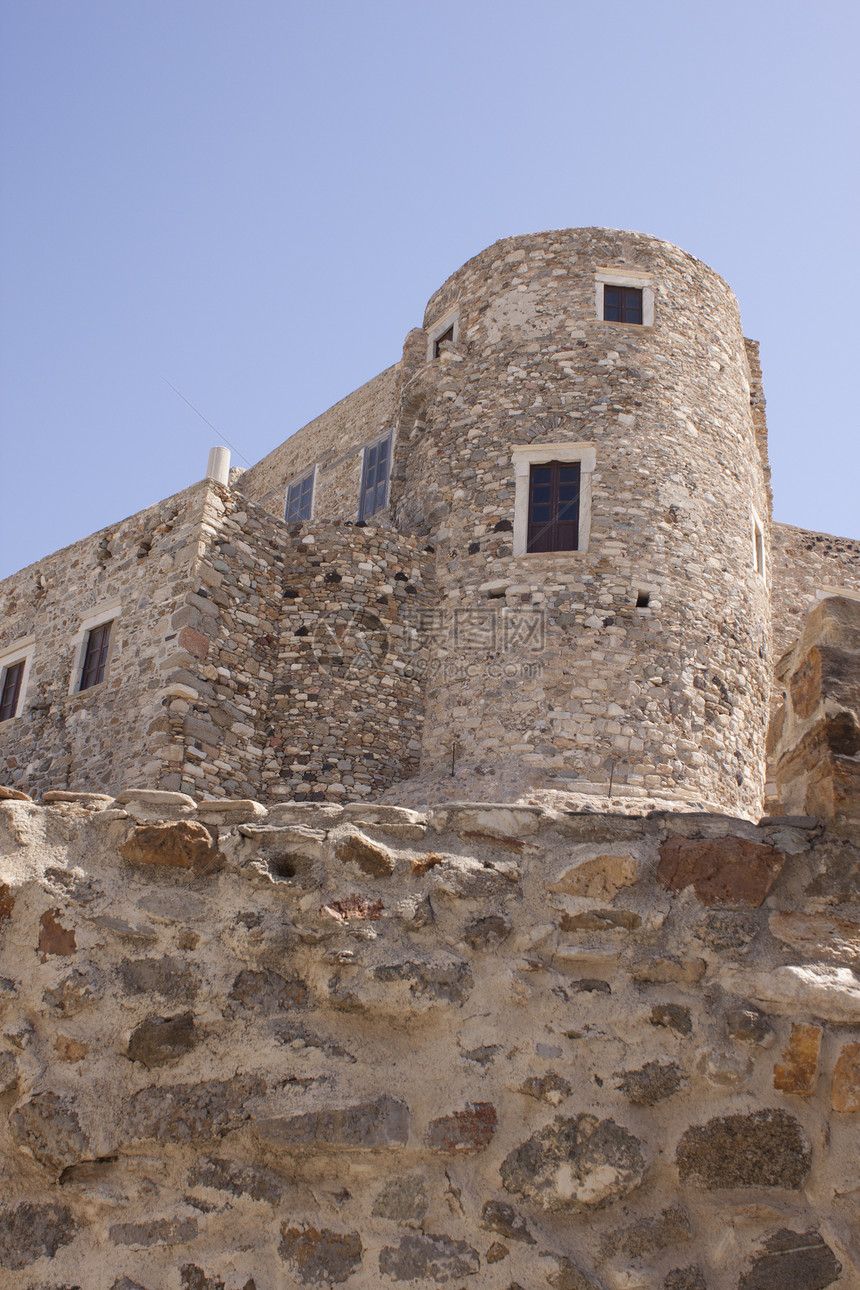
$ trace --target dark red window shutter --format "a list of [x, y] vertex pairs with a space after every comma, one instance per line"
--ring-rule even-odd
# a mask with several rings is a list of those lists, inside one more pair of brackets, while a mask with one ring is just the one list
[[578, 549], [581, 468], [579, 462], [556, 462], [531, 466], [529, 486], [529, 506], [527, 552], [543, 552]]
[[21, 659], [7, 667], [3, 680], [2, 693], [0, 697], [0, 723], [15, 716], [19, 701], [24, 670], [25, 660]]
[[643, 324], [643, 290], [639, 288], [606, 285], [604, 287], [604, 320], [638, 324]]

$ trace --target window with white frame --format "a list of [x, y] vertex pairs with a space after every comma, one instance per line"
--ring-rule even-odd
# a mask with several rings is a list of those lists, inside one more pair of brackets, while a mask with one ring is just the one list
[[0, 723], [10, 720], [20, 715], [26, 694], [31, 660], [36, 645], [33, 637], [18, 641], [0, 654]]
[[103, 683], [107, 678], [116, 641], [116, 629], [122, 601], [116, 600], [105, 604], [82, 621], [78, 631], [72, 642], [75, 654], [69, 689], [70, 694], [86, 691]]
[[601, 320], [626, 325], [653, 326], [655, 319], [655, 294], [652, 276], [645, 271], [637, 269], [608, 267], [595, 270], [596, 317]]
[[514, 556], [561, 551], [588, 551], [591, 522], [591, 476], [595, 469], [596, 453], [593, 445], [586, 443], [556, 443], [516, 446], [512, 451], [515, 480], [515, 499], [513, 545]]
[[388, 484], [390, 468], [392, 437], [390, 433], [383, 438], [365, 447], [364, 451], [359, 509], [359, 521], [365, 520], [384, 508], [387, 504]]
[[459, 338], [460, 321], [458, 308], [454, 308], [447, 311], [428, 331], [427, 362], [439, 358], [443, 345], [447, 342], [457, 345]]
[[285, 519], [287, 523], [311, 520], [313, 501], [316, 466], [307, 473], [288, 486], [285, 510]]

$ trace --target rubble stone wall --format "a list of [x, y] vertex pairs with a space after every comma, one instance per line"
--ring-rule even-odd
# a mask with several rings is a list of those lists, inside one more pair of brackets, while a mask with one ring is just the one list
[[783, 524], [774, 524], [773, 530], [772, 563], [772, 603], [775, 662], [797, 642], [807, 616], [817, 603], [817, 593], [830, 589], [842, 589], [860, 595], [860, 541], [810, 531]]
[[82, 1286], [92, 1290], [297, 1290], [312, 1287], [516, 1290], [806, 1290], [860, 1284], [856, 1165], [860, 1143], [860, 837], [832, 836], [809, 817], [748, 822], [725, 816], [655, 814], [649, 817], [462, 803], [421, 813], [366, 804], [197, 805], [187, 796], [145, 793], [0, 802], [0, 1261], [4, 1290]]
[[[142, 737], [159, 710], [163, 666], [175, 648], [170, 623], [201, 551], [203, 507], [208, 485], [200, 484], [49, 556], [0, 583], [0, 651], [32, 637], [35, 644], [21, 714], [0, 724], [0, 781], [25, 785], [31, 789], [94, 786], [115, 790], [133, 784], [156, 784], [161, 769], [158, 748]], [[116, 608], [105, 681], [83, 692], [70, 693], [82, 624], [106, 606]]]
[[172, 622], [178, 645], [164, 691], [169, 698], [149, 733], [166, 744], [158, 787], [215, 796], [253, 795], [276, 801], [281, 797], [355, 799], [409, 777], [418, 768], [424, 676], [421, 614], [433, 597], [432, 562], [419, 540], [383, 529], [318, 523], [290, 527], [244, 496], [216, 486], [210, 491], [206, 549]]
[[396, 364], [352, 393], [301, 429], [241, 476], [239, 487], [245, 495], [262, 504], [280, 519], [284, 517], [288, 484], [316, 466], [313, 520], [357, 520], [364, 447], [393, 428], [398, 372]]

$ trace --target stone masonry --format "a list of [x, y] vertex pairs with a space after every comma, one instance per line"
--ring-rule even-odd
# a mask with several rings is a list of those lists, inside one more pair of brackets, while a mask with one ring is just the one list
[[[19, 703], [0, 725], [0, 1284], [9, 1290], [433, 1290], [860, 1290], [860, 542], [773, 524], [759, 347], [743, 337], [735, 297], [718, 275], [676, 247], [638, 234], [583, 228], [505, 239], [463, 266], [434, 295], [396, 364], [326, 412], [229, 485], [209, 478], [0, 582], [0, 680], [26, 660]], [[578, 549], [526, 554], [523, 537], [529, 463], [578, 462], [581, 473]], [[369, 450], [387, 434], [393, 446], [387, 502], [363, 521], [357, 508]], [[614, 282], [642, 289], [643, 324], [605, 321], [600, 301]], [[103, 681], [79, 690], [88, 633], [111, 623]], [[314, 473], [310, 518], [284, 522], [288, 487]]]
[[[422, 327], [408, 333], [401, 360], [310, 423], [226, 488], [208, 481], [48, 558], [0, 584], [0, 672], [18, 648], [32, 650], [31, 669], [18, 715], [0, 724], [0, 775], [29, 790], [152, 787], [211, 795], [342, 801], [407, 789], [417, 805], [463, 795], [516, 801], [535, 795], [614, 797], [758, 817], [764, 805], [767, 730], [774, 666], [821, 595], [860, 594], [860, 543], [772, 525], [764, 401], [757, 345], [743, 338], [736, 301], [722, 278], [680, 249], [641, 234], [582, 228], [505, 239], [465, 264], [431, 298]], [[517, 462], [544, 451], [583, 463], [579, 549], [542, 554], [521, 552]], [[357, 519], [365, 450], [387, 434], [393, 439], [389, 494], [368, 527]], [[83, 693], [74, 684], [89, 617], [100, 612], [114, 621], [106, 680]], [[638, 281], [650, 302], [643, 325], [605, 321], [598, 303], [605, 281]], [[288, 485], [313, 474], [312, 516], [298, 528], [283, 521]]]
[[21, 799], [0, 801], [0, 1266], [4, 1290], [81, 1286], [91, 1290], [294, 1290], [318, 1285], [423, 1290], [434, 1286], [594, 1290], [802, 1290], [860, 1285], [856, 1164], [860, 1140], [860, 833], [803, 816], [749, 822], [709, 813], [631, 814], [474, 803], [413, 810], [368, 804], [197, 802], [184, 795], [133, 789], [116, 797], [54, 793], [46, 806]]

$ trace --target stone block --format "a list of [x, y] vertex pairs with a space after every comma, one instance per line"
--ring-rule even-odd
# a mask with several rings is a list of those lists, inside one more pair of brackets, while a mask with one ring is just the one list
[[268, 1016], [279, 1015], [286, 1011], [305, 1008], [310, 1000], [307, 984], [299, 978], [287, 978], [269, 970], [245, 969], [235, 976], [229, 997], [233, 1012], [246, 1009]]
[[191, 870], [197, 875], [208, 875], [220, 868], [223, 863], [223, 858], [212, 835], [202, 823], [189, 820], [178, 820], [160, 823], [140, 824], [131, 829], [120, 849], [120, 854], [127, 860], [135, 864]]
[[581, 1114], [573, 1118], [558, 1117], [510, 1153], [501, 1166], [501, 1176], [506, 1189], [536, 1203], [546, 1210], [585, 1210], [601, 1206], [628, 1194], [641, 1184], [648, 1171], [640, 1140], [610, 1119], [599, 1120], [593, 1115]]
[[461, 1277], [475, 1275], [480, 1269], [480, 1259], [477, 1251], [466, 1242], [445, 1235], [421, 1234], [416, 1233], [403, 1236], [397, 1246], [385, 1246], [380, 1250], [379, 1261], [380, 1272], [396, 1281], [425, 1281], [444, 1284]]
[[860, 923], [823, 914], [776, 910], [769, 916], [770, 931], [777, 939], [811, 957], [845, 963], [850, 966], [860, 966]]
[[604, 1257], [610, 1257], [622, 1253], [632, 1258], [639, 1259], [656, 1251], [689, 1242], [692, 1238], [692, 1227], [686, 1211], [680, 1206], [670, 1206], [656, 1216], [641, 1218], [615, 1229], [604, 1236], [601, 1242], [601, 1252]]
[[471, 1155], [477, 1154], [486, 1149], [496, 1131], [498, 1120], [496, 1109], [492, 1103], [481, 1102], [470, 1104], [464, 1109], [431, 1121], [426, 1138], [427, 1145], [432, 1150], [441, 1154]]
[[198, 1040], [192, 1012], [185, 1012], [177, 1016], [170, 1018], [151, 1016], [137, 1026], [130, 1036], [127, 1052], [129, 1058], [153, 1069], [177, 1060], [193, 1049]]
[[38, 1204], [25, 1202], [14, 1208], [3, 1208], [0, 1212], [0, 1268], [12, 1271], [24, 1268], [42, 1258], [53, 1259], [59, 1249], [73, 1241], [78, 1233], [80, 1226], [67, 1205], [56, 1203]]
[[765, 843], [753, 842], [741, 837], [728, 836], [717, 839], [700, 839], [671, 837], [662, 844], [656, 876], [659, 882], [670, 891], [679, 892], [691, 885], [698, 899], [705, 905], [760, 906], [772, 888], [784, 864], [784, 853]]
[[529, 1231], [526, 1220], [505, 1202], [491, 1200], [484, 1203], [481, 1214], [481, 1228], [498, 1233], [511, 1240], [535, 1246], [536, 1241]]
[[197, 1235], [198, 1221], [193, 1217], [172, 1219], [155, 1219], [137, 1223], [122, 1223], [112, 1224], [109, 1228], [110, 1239], [116, 1244], [137, 1246], [145, 1248], [156, 1245], [175, 1245], [194, 1240]]
[[75, 953], [77, 949], [75, 929], [64, 927], [59, 920], [62, 914], [61, 909], [45, 910], [40, 919], [40, 927], [38, 949], [43, 958], [48, 955], [69, 956]]
[[823, 965], [810, 964], [801, 966], [783, 966], [769, 970], [726, 967], [720, 971], [720, 982], [729, 993], [752, 1000], [773, 1011], [793, 1016], [799, 1011], [809, 1012], [820, 1019], [857, 1024], [860, 1020], [860, 982], [849, 968], [830, 968]]
[[634, 884], [638, 877], [638, 863], [634, 856], [605, 854], [567, 867], [547, 888], [551, 892], [610, 902], [624, 888]]
[[419, 1174], [394, 1175], [386, 1182], [375, 1198], [372, 1209], [372, 1216], [391, 1220], [396, 1222], [417, 1225], [421, 1223], [428, 1209], [428, 1199], [423, 1176]]
[[200, 980], [182, 958], [166, 955], [158, 958], [140, 959], [122, 959], [118, 966], [119, 977], [126, 991], [134, 995], [146, 995], [157, 994], [168, 1000], [189, 1001], [195, 999], [200, 987]]
[[845, 1113], [853, 1113], [860, 1112], [860, 1042], [851, 1042], [842, 1046], [834, 1068], [831, 1095], [831, 1104], [834, 1111]]
[[242, 1164], [221, 1157], [209, 1157], [196, 1161], [189, 1171], [188, 1180], [190, 1186], [225, 1192], [234, 1196], [246, 1196], [253, 1200], [265, 1202], [274, 1205], [280, 1202], [284, 1191], [283, 1181], [273, 1172], [254, 1165]]
[[320, 1148], [357, 1148], [402, 1147], [407, 1143], [409, 1132], [409, 1112], [406, 1102], [384, 1094], [373, 1100], [340, 1107], [330, 1107], [282, 1118], [258, 1119], [254, 1126], [255, 1134], [261, 1141], [281, 1146]]
[[9, 1127], [15, 1143], [51, 1172], [57, 1176], [68, 1166], [96, 1154], [80, 1122], [77, 1111], [72, 1103], [53, 1092], [41, 1092], [17, 1106], [9, 1116]]
[[250, 1118], [249, 1099], [263, 1095], [266, 1086], [262, 1079], [252, 1076], [237, 1076], [229, 1080], [210, 1080], [192, 1084], [150, 1086], [133, 1095], [127, 1106], [123, 1135], [124, 1140], [153, 1139], [163, 1143], [201, 1142], [215, 1140]]
[[360, 1267], [363, 1251], [362, 1243], [358, 1232], [340, 1232], [307, 1224], [289, 1226], [286, 1222], [281, 1224], [281, 1237], [278, 1249], [282, 1259], [289, 1263], [302, 1283], [308, 1285], [321, 1284], [330, 1285], [343, 1283]]
[[260, 803], [250, 799], [205, 799], [198, 803], [197, 815], [200, 821], [207, 824], [230, 826], [265, 820], [268, 814], [267, 808]]
[[823, 1290], [841, 1278], [842, 1266], [817, 1230], [813, 1229], [800, 1233], [782, 1228], [766, 1240], [763, 1252], [754, 1258], [750, 1267], [742, 1276], [738, 1284], [738, 1290]]
[[196, 809], [197, 804], [194, 798], [184, 793], [171, 791], [152, 789], [128, 789], [118, 794], [114, 801], [120, 805], [141, 806], [154, 809], [163, 808], [169, 810]]
[[27, 793], [5, 785], [0, 785], [0, 802], [5, 801], [15, 801], [32, 802], [33, 799]]
[[702, 1125], [692, 1125], [682, 1135], [675, 1154], [681, 1181], [709, 1190], [744, 1187], [775, 1187], [798, 1190], [803, 1184], [811, 1168], [811, 1150], [795, 1117], [782, 1109], [769, 1109], [715, 1118]]
[[363, 873], [378, 878], [390, 876], [394, 872], [395, 864], [394, 857], [388, 848], [358, 832], [348, 832], [335, 840], [335, 854], [342, 862], [356, 865]]
[[774, 1066], [774, 1088], [782, 1092], [804, 1096], [812, 1096], [817, 1079], [822, 1035], [822, 1028], [812, 1024], [793, 1023], [788, 1044], [779, 1063]]
[[646, 1062], [640, 1069], [625, 1072], [620, 1075], [618, 1087], [633, 1104], [651, 1106], [670, 1097], [680, 1089], [684, 1078], [680, 1067], [674, 1062], [663, 1063], [656, 1061]]
[[649, 1019], [651, 1025], [666, 1027], [683, 1036], [691, 1034], [693, 1028], [691, 1014], [689, 1008], [676, 1004], [659, 1004], [652, 1007]]

